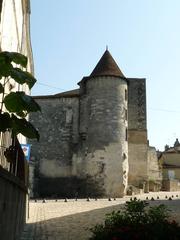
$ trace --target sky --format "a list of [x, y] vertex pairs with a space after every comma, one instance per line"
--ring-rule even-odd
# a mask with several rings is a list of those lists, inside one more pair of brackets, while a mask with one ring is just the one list
[[176, 138], [180, 138], [180, 0], [71, 0], [31, 0], [31, 37], [35, 69], [35, 75], [37, 82], [32, 91], [32, 95], [49, 95], [78, 88], [77, 83], [81, 80], [83, 76], [88, 76], [92, 71], [104, 52], [107, 45], [111, 54], [126, 77], [146, 78], [147, 110], [147, 121], [148, 137], [150, 145], [156, 147], [156, 149], [163, 150], [166, 144], [172, 146]]

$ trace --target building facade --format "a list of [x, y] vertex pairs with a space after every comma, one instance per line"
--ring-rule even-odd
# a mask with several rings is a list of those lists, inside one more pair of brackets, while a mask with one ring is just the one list
[[178, 139], [175, 140], [174, 146], [170, 147], [167, 145], [166, 144], [165, 149], [159, 156], [159, 161], [161, 168], [162, 172], [162, 176], [163, 180], [162, 185], [163, 190], [170, 191], [179, 191], [180, 189], [180, 144]]
[[[19, 141], [25, 144], [26, 140], [23, 136], [18, 136], [19, 142], [16, 138], [12, 143], [11, 134], [8, 132], [0, 135], [0, 188], [1, 192], [0, 197], [0, 235], [1, 240], [10, 240], [19, 239], [25, 223], [25, 219], [28, 217], [27, 201], [27, 189], [28, 171], [27, 160], [26, 162]], [[30, 28], [29, 24], [30, 12], [30, 0], [0, 0], [0, 51], [18, 52], [27, 55], [28, 59], [27, 71], [33, 73], [33, 64], [30, 40]], [[5, 89], [5, 95], [11, 91], [23, 90], [29, 95], [29, 89], [25, 85], [21, 86], [10, 79]], [[13, 156], [11, 156], [11, 163], [5, 158], [4, 153], [9, 147], [13, 145]], [[2, 94], [0, 94], [0, 103], [1, 99]]]
[[149, 148], [147, 138], [146, 99], [146, 83], [145, 79], [133, 78], [126, 78], [107, 49], [88, 78], [86, 76], [78, 83], [79, 89], [74, 90], [49, 96], [36, 96], [34, 97], [42, 109], [42, 113], [35, 113], [31, 114], [30, 119], [33, 124], [38, 127], [41, 136], [39, 144], [32, 141], [32, 150], [31, 161], [34, 166], [34, 176], [32, 180], [31, 178], [33, 197], [69, 197], [106, 196], [121, 197], [128, 191], [134, 191], [134, 189], [141, 189], [148, 192], [148, 154]]

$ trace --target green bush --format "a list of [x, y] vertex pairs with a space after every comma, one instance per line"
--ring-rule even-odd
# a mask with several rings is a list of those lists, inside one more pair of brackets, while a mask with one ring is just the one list
[[152, 207], [148, 207], [149, 204], [147, 202], [134, 199], [128, 202], [127, 201], [123, 210], [115, 212], [114, 210], [112, 213], [106, 215], [106, 218], [104, 224], [99, 224], [92, 228], [91, 229], [93, 236], [89, 239], [94, 240], [145, 240], [143, 239], [150, 240], [161, 240], [159, 239], [168, 240], [180, 240], [180, 226], [174, 221], [169, 221], [169, 211], [166, 206], [162, 204], [157, 206]]

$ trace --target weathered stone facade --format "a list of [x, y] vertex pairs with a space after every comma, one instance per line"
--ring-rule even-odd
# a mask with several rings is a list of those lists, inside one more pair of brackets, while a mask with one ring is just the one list
[[148, 152], [147, 133], [146, 109], [146, 84], [145, 79], [139, 79], [129, 78], [128, 81], [128, 138], [128, 143], [129, 165], [129, 177], [128, 179], [129, 185], [133, 185], [138, 188], [144, 186], [147, 181], [147, 156]]
[[176, 139], [176, 140], [173, 147], [169, 147], [168, 145], [165, 146], [165, 150], [159, 154], [159, 161], [162, 171], [162, 180], [163, 178], [162, 185], [162, 189], [168, 191], [180, 191], [180, 144], [178, 139]]
[[[80, 109], [82, 110], [82, 114], [80, 114], [80, 127], [79, 131], [81, 139], [80, 140], [81, 144], [78, 149], [77, 154], [74, 155], [73, 159], [74, 163], [79, 162], [79, 169], [75, 168], [75, 175], [84, 176], [85, 178], [89, 178], [95, 181], [96, 188], [96, 193], [100, 192], [104, 195], [122, 195], [127, 185], [128, 163], [128, 148], [126, 138], [127, 121], [126, 117], [127, 105], [127, 100], [125, 100], [125, 91], [127, 91], [127, 81], [118, 77], [108, 76], [98, 76], [91, 79], [83, 79], [80, 83], [80, 87], [85, 88], [86, 91], [81, 93], [80, 98]], [[84, 167], [82, 171], [82, 163]], [[85, 108], [87, 111], [83, 111]], [[94, 194], [93, 190], [92, 194]]]
[[149, 191], [157, 191], [161, 190], [162, 186], [162, 173], [160, 163], [159, 164], [157, 153], [155, 147], [149, 147], [148, 152], [148, 163], [147, 161], [148, 169], [148, 175]]
[[144, 184], [144, 191], [148, 181], [147, 170], [148, 145], [147, 140], [146, 117], [146, 94], [145, 79], [127, 78], [123, 75], [121, 71], [107, 49], [104, 54], [89, 77], [84, 77], [79, 83], [80, 89], [75, 90], [50, 96], [36, 96], [35, 98], [42, 108], [42, 113], [34, 113], [30, 116], [30, 120], [37, 126], [40, 132], [41, 138], [39, 143], [32, 142], [32, 161], [35, 167], [35, 171], [33, 183], [33, 192], [35, 197], [73, 197], [77, 195], [81, 197], [94, 196], [108, 196], [119, 197], [125, 194], [129, 184], [139, 188]]

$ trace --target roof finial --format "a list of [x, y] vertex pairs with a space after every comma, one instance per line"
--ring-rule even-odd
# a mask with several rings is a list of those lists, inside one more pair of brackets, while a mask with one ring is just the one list
[[106, 45], [106, 50], [108, 50], [108, 45]]

